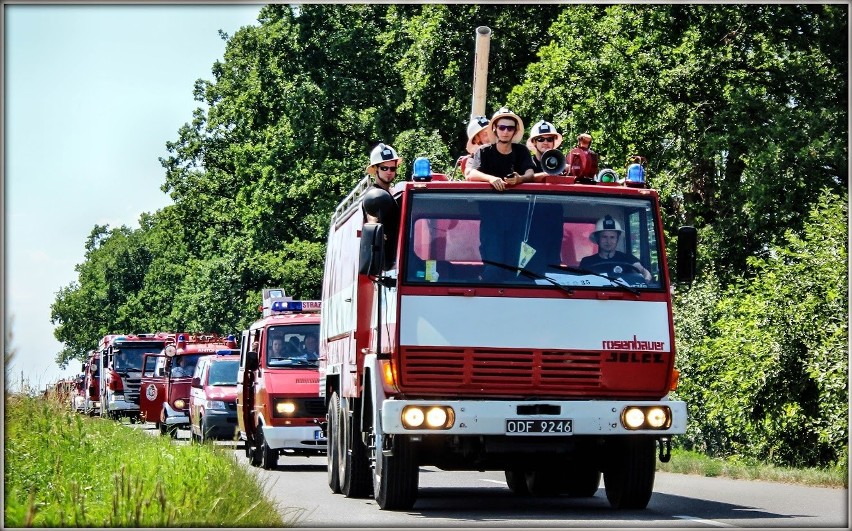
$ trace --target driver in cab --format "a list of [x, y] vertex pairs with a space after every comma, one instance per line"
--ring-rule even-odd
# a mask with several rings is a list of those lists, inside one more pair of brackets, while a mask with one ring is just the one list
[[642, 265], [637, 257], [617, 250], [618, 241], [623, 232], [620, 224], [609, 215], [607, 215], [597, 221], [594, 232], [589, 235], [590, 240], [598, 245], [598, 252], [582, 259], [579, 265], [580, 269], [593, 270], [612, 265], [612, 269], [607, 269], [607, 272], [613, 271], [617, 267], [626, 265], [631, 266], [649, 283], [652, 279], [652, 273]]

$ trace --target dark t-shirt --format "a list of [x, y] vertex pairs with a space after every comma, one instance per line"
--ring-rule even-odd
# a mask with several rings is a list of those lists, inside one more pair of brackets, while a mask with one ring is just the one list
[[579, 267], [582, 269], [588, 269], [599, 264], [620, 263], [626, 263], [631, 265], [641, 261], [632, 255], [619, 251], [615, 251], [614, 255], [610, 258], [604, 258], [596, 253], [593, 255], [585, 257], [580, 261]]
[[531, 155], [531, 160], [534, 171], [536, 174], [541, 173], [543, 172], [543, 168], [542, 168], [540, 159], [537, 158], [533, 155]]
[[533, 168], [531, 157], [528, 149], [524, 145], [513, 143], [511, 153], [507, 155], [500, 153], [497, 149], [496, 144], [492, 144], [481, 146], [475, 153], [472, 158], [467, 164], [468, 167], [476, 169], [490, 175], [498, 177], [506, 177], [514, 171], [522, 175], [529, 169]]

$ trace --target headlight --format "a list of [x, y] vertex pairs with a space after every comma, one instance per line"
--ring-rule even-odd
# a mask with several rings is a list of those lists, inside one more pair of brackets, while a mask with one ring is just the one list
[[186, 403], [184, 399], [176, 399], [173, 404], [176, 410], [177, 409], [184, 409], [186, 405]]
[[653, 405], [651, 406], [628, 406], [622, 412], [621, 420], [624, 427], [630, 430], [637, 430], [641, 429], [650, 430], [664, 430], [670, 428], [672, 421], [671, 409], [666, 406], [661, 406]]
[[225, 401], [212, 400], [206, 400], [206, 409], [213, 410], [226, 410]]
[[279, 415], [290, 415], [294, 413], [296, 409], [295, 403], [288, 401], [276, 401], [274, 406], [275, 412]]
[[426, 405], [424, 406], [407, 406], [402, 410], [401, 417], [403, 426], [407, 429], [448, 429], [454, 425], [454, 412], [452, 408], [448, 406], [436, 405]]

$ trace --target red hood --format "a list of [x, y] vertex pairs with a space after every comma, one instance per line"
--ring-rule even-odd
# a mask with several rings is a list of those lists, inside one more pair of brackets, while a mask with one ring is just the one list
[[208, 400], [232, 401], [236, 401], [237, 395], [237, 386], [211, 386], [207, 385], [204, 390]]
[[283, 370], [267, 370], [263, 376], [266, 386], [267, 392], [271, 395], [286, 395], [319, 396], [319, 381], [318, 370], [314, 369], [285, 369]]

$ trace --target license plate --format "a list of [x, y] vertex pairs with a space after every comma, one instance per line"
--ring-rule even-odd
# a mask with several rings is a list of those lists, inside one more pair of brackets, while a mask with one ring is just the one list
[[326, 440], [326, 439], [323, 435], [323, 434], [322, 430], [315, 430], [315, 435], [314, 433], [315, 440]]
[[573, 431], [572, 419], [538, 419], [534, 420], [524, 419], [506, 419], [506, 433], [510, 435], [537, 434], [571, 435]]

